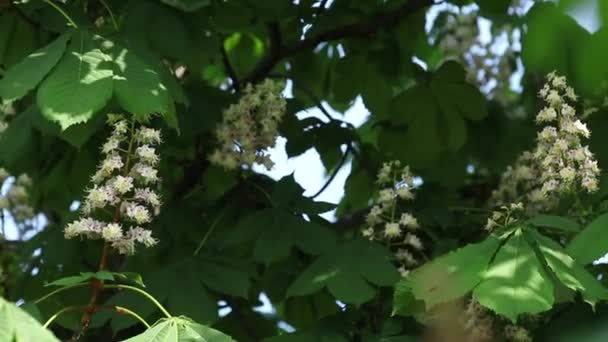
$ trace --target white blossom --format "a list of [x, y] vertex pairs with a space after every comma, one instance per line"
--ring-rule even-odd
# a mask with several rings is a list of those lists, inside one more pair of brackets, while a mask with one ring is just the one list
[[392, 238], [399, 237], [401, 234], [401, 229], [398, 223], [393, 222], [389, 222], [385, 224], [384, 235], [387, 238]]
[[123, 236], [122, 228], [119, 224], [115, 223], [111, 223], [109, 224], [108, 224], [103, 228], [101, 233], [102, 237], [105, 241], [111, 242], [116, 241], [122, 238]]

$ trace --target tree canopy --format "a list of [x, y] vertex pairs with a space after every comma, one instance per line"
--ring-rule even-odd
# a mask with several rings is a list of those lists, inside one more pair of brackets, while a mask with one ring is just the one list
[[[608, 8], [604, 1], [460, 0], [0, 0], [0, 342], [59, 341], [167, 341], [250, 342], [346, 341], [369, 342], [428, 341], [608, 341], [608, 290], [604, 257], [608, 252], [608, 103], [607, 28]], [[267, 171], [280, 167], [271, 148], [282, 138], [288, 158], [296, 158], [313, 149], [320, 157], [326, 182], [318, 189], [304, 189], [291, 174], [275, 180]], [[338, 204], [318, 200], [345, 170], [349, 170]], [[354, 123], [344, 115], [356, 102], [364, 105], [364, 123]]]

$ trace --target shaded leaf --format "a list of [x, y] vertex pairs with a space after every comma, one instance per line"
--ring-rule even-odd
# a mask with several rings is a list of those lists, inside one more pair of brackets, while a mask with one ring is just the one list
[[375, 289], [372, 284], [379, 286], [391, 286], [399, 279], [399, 274], [390, 261], [390, 257], [383, 248], [376, 244], [362, 239], [355, 239], [342, 244], [322, 255], [309, 266], [291, 285], [287, 291], [287, 296], [299, 296], [311, 294], [326, 286], [338, 300], [358, 305], [370, 300], [375, 294]]
[[48, 119], [59, 123], [64, 130], [72, 125], [90, 120], [96, 112], [104, 106], [112, 96], [113, 88], [111, 62], [111, 57], [101, 51], [91, 36], [83, 32], [75, 34], [64, 55], [50, 75], [43, 81], [38, 90], [37, 101], [43, 115]]
[[583, 265], [588, 264], [600, 258], [608, 252], [608, 246], [605, 242], [608, 238], [608, 213], [601, 215], [590, 223], [578, 234], [570, 242], [567, 246], [566, 250], [570, 256], [571, 256]]
[[23, 60], [9, 69], [7, 71], [0, 80], [0, 98], [8, 101], [12, 101], [23, 97], [41, 81], [57, 63], [64, 53], [67, 41], [71, 38], [71, 32], [62, 35], [48, 45], [36, 51], [28, 56]]
[[608, 289], [604, 288], [603, 285], [588, 272], [570, 256], [566, 253], [560, 245], [551, 239], [543, 236], [537, 232], [532, 231], [532, 235], [536, 241], [548, 265], [562, 283], [566, 286], [574, 291], [581, 292], [584, 300], [593, 306], [600, 300], [608, 299]]

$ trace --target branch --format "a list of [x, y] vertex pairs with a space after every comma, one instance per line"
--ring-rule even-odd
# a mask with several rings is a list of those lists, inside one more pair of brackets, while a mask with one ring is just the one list
[[285, 58], [296, 54], [305, 50], [314, 49], [319, 43], [334, 41], [346, 38], [366, 37], [371, 36], [384, 29], [390, 28], [398, 24], [400, 20], [421, 9], [433, 4], [433, 0], [409, 0], [403, 5], [390, 11], [381, 12], [361, 22], [340, 26], [335, 28], [298, 41], [291, 45], [286, 46], [282, 45], [277, 46], [276, 41], [273, 42], [272, 30], [270, 33], [270, 50], [267, 56], [262, 59], [250, 74], [243, 78], [239, 83], [252, 83], [260, 80], [272, 70], [276, 64]]
[[317, 197], [325, 191], [333, 181], [346, 162], [347, 158], [350, 153], [352, 149], [352, 145], [348, 144], [346, 149], [342, 156], [342, 157], [339, 163], [335, 168], [330, 176], [326, 182], [314, 195], [309, 198], [313, 199]]
[[232, 82], [232, 87], [238, 92], [240, 89], [240, 84], [238, 80], [238, 78], [234, 69], [229, 59], [223, 40], [222, 40], [220, 48], [222, 57], [223, 65], [224, 63], [225, 70], [229, 77]]

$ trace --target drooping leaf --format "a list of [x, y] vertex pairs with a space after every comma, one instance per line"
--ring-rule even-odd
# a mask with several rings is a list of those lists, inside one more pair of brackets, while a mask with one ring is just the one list
[[227, 247], [251, 239], [255, 239], [253, 254], [254, 258], [267, 264], [279, 260], [288, 256], [291, 249], [295, 247], [304, 252], [313, 255], [317, 255], [330, 249], [336, 244], [336, 237], [334, 233], [325, 227], [315, 222], [309, 222], [300, 216], [293, 215], [282, 209], [265, 209], [254, 213], [244, 218], [226, 240]]
[[[416, 269], [407, 277], [414, 298], [425, 302], [426, 307], [430, 308], [437, 304], [450, 301], [462, 296], [473, 289], [481, 280], [488, 264], [500, 244], [500, 240], [493, 234], [480, 243], [472, 244], [442, 256]], [[395, 307], [403, 305], [396, 302]]]
[[608, 299], [608, 290], [581, 265], [565, 252], [559, 244], [551, 239], [541, 235], [533, 230], [532, 235], [536, 241], [548, 265], [562, 283], [566, 286], [574, 291], [581, 292], [584, 300], [593, 306], [600, 300]]
[[287, 296], [299, 296], [311, 294], [325, 287], [339, 300], [358, 305], [372, 299], [376, 291], [372, 285], [383, 286], [391, 286], [398, 280], [399, 275], [396, 269], [392, 264], [385, 250], [378, 245], [374, 243], [360, 239], [356, 239], [342, 244], [322, 255], [305, 270], [291, 285], [287, 291]]
[[581, 232], [576, 235], [572, 241], [567, 245], [566, 249], [567, 253], [580, 263], [584, 265], [588, 264], [600, 258], [608, 252], [608, 246], [605, 242], [608, 237], [608, 212], [599, 216], [585, 227]]
[[113, 273], [108, 271], [99, 271], [94, 273], [92, 272], [83, 272], [77, 276], [70, 276], [58, 279], [47, 284], [44, 286], [68, 286], [86, 282], [92, 279], [105, 280], [111, 280], [111, 281], [115, 279]]
[[565, 217], [550, 215], [537, 215], [526, 221], [526, 222], [535, 226], [540, 227], [545, 227], [554, 228], [562, 231], [575, 233], [580, 231], [580, 227], [578, 223], [571, 219]]
[[158, 72], [141, 58], [136, 55], [131, 49], [116, 47], [114, 51], [114, 61], [115, 65], [114, 74], [114, 94], [119, 104], [127, 111], [133, 113], [136, 118], [140, 120], [146, 120], [153, 114], [159, 114], [166, 118], [168, 124], [173, 127], [177, 127], [177, 123], [172, 99]]
[[196, 341], [203, 342], [235, 342], [231, 337], [216, 330], [194, 322], [186, 317], [172, 317], [167, 319], [162, 319], [156, 323], [152, 327], [140, 334], [122, 341], [127, 342], [192, 342]]
[[473, 290], [473, 297], [482, 305], [515, 322], [519, 315], [539, 313], [551, 309], [554, 301], [553, 285], [549, 277], [545, 272], [541, 263], [537, 258], [532, 247], [527, 242], [521, 230], [517, 229], [497, 253], [492, 263], [483, 274], [481, 283]]
[[113, 88], [111, 61], [111, 57], [103, 52], [90, 34], [84, 32], [80, 32], [75, 34], [63, 57], [54, 69], [41, 84], [38, 90], [37, 101], [43, 115], [48, 119], [59, 123], [64, 130], [72, 125], [90, 120], [96, 112], [104, 106], [112, 96]]
[[48, 45], [27, 56], [24, 60], [8, 69], [0, 81], [0, 98], [7, 101], [12, 101], [20, 98], [24, 96], [31, 90], [36, 87], [58, 62], [64, 53], [67, 41], [71, 38], [72, 33], [68, 32], [60, 36]]
[[39, 322], [17, 306], [0, 297], [0, 342], [27, 342], [31, 341], [42, 342], [60, 342], [50, 331], [43, 328]]

